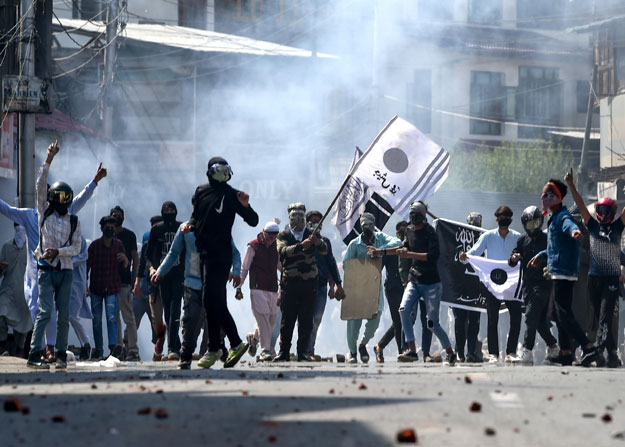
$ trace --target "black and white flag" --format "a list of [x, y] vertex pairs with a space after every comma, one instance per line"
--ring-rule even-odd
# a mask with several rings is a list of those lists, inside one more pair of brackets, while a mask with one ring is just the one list
[[521, 287], [521, 276], [520, 263], [513, 267], [510, 266], [506, 260], [501, 261], [488, 259], [481, 257], [471, 255], [467, 255], [468, 261], [478, 275], [481, 281], [487, 288], [491, 292], [494, 297], [501, 301], [512, 301], [510, 300], [523, 301], [520, 293]]

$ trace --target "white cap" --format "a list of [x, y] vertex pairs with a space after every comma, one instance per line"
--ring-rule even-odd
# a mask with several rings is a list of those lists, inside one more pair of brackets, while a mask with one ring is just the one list
[[280, 230], [278, 225], [276, 222], [272, 221], [266, 223], [263, 230], [266, 232], [271, 233], [279, 233]]

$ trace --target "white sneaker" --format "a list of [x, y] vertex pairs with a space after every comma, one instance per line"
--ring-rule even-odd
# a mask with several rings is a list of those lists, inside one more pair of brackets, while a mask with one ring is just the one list
[[507, 363], [515, 363], [519, 361], [519, 356], [515, 353], [511, 354], [507, 354], [505, 357], [504, 362]]
[[513, 359], [512, 363], [526, 365], [533, 365], [533, 356], [532, 351], [525, 348], [521, 351], [521, 356], [516, 356], [516, 359]]
[[347, 357], [347, 363], [350, 364], [356, 364], [357, 362], [357, 355], [355, 354], [349, 353]]
[[488, 363], [491, 364], [497, 364], [498, 362], [498, 357], [494, 355], [490, 354], [488, 356]]

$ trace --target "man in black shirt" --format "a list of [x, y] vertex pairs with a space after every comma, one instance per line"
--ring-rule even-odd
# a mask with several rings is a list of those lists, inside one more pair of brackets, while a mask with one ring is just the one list
[[126, 337], [127, 343], [125, 360], [130, 361], [140, 361], [139, 352], [137, 342], [137, 330], [136, 321], [133, 309], [132, 286], [138, 270], [139, 264], [139, 258], [137, 250], [137, 243], [136, 236], [133, 232], [122, 226], [125, 216], [124, 211], [119, 205], [111, 209], [110, 215], [116, 219], [115, 228], [115, 237], [121, 241], [124, 247], [126, 257], [131, 262], [131, 266], [125, 268], [121, 262], [119, 266], [121, 287], [118, 293], [118, 313], [117, 317], [118, 341], [122, 341], [122, 331], [120, 319], [120, 312], [126, 326]]
[[439, 319], [440, 302], [442, 294], [442, 286], [438, 272], [437, 263], [440, 252], [438, 238], [433, 227], [427, 223], [427, 206], [421, 202], [415, 202], [410, 207], [410, 218], [411, 224], [407, 229], [403, 248], [387, 250], [387, 254], [398, 254], [403, 258], [412, 259], [413, 264], [409, 274], [409, 282], [404, 293], [399, 310], [404, 334], [410, 350], [400, 355], [398, 361], [409, 362], [418, 360], [412, 321], [410, 313], [417, 301], [423, 296], [426, 305], [427, 313], [427, 326], [438, 338], [447, 355], [447, 360], [450, 366], [454, 365], [457, 358], [451, 346], [448, 336], [440, 324]]
[[526, 330], [523, 343], [523, 350], [518, 358], [513, 359], [512, 363], [533, 365], [533, 351], [537, 330], [549, 348], [546, 356], [556, 356], [559, 350], [556, 340], [550, 331], [550, 324], [547, 316], [550, 296], [550, 281], [545, 278], [541, 270], [527, 267], [528, 262], [539, 253], [547, 248], [547, 235], [542, 231], [543, 217], [541, 210], [535, 206], [531, 206], [524, 209], [521, 219], [524, 228], [527, 233], [519, 238], [509, 260], [509, 265], [514, 266], [521, 261], [522, 289], [522, 294], [526, 309], [525, 316]]
[[[206, 313], [209, 337], [208, 360], [202, 367], [210, 367], [221, 357], [220, 346], [220, 328], [225, 332], [232, 347], [223, 367], [233, 367], [248, 349], [248, 344], [240, 339], [236, 325], [227, 307], [227, 295], [226, 288], [232, 263], [231, 231], [236, 214], [240, 215], [248, 225], [255, 227], [260, 219], [249, 203], [249, 195], [233, 188], [226, 183], [232, 178], [232, 170], [224, 158], [214, 157], [209, 160], [207, 174], [209, 183], [198, 186], [192, 199], [193, 209], [192, 215], [187, 225], [182, 228], [183, 232], [194, 231], [202, 266], [203, 300]], [[239, 287], [238, 281], [234, 286]]]
[[[184, 271], [184, 251], [170, 271], [156, 286], [150, 285], [150, 306], [154, 328], [157, 335], [157, 342], [155, 346], [154, 360], [161, 360], [165, 334], [167, 332], [167, 337], [169, 354], [168, 360], [179, 360], [179, 354], [181, 346], [179, 336], [181, 305], [183, 291]], [[149, 278], [153, 275], [169, 251], [176, 233], [182, 222], [176, 221], [177, 211], [176, 205], [172, 201], [167, 201], [162, 204], [161, 214], [163, 221], [153, 226], [150, 231], [145, 259], [141, 259], [138, 275], [135, 286], [145, 274], [146, 266], [149, 270]]]

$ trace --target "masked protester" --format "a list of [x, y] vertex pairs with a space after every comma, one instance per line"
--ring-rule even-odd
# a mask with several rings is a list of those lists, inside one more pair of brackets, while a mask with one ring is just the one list
[[39, 242], [34, 254], [37, 258], [39, 297], [39, 310], [34, 326], [27, 366], [36, 369], [48, 369], [49, 365], [41, 361], [41, 357], [44, 345], [44, 331], [50, 320], [55, 304], [57, 312], [57, 336], [55, 348], [56, 368], [63, 369], [67, 367], [66, 358], [69, 324], [69, 306], [72, 283], [72, 257], [79, 254], [81, 246], [81, 230], [78, 218], [68, 212], [73, 200], [73, 192], [67, 184], [58, 181], [47, 190], [47, 183], [50, 164], [58, 151], [58, 146], [55, 142], [48, 149], [47, 157], [39, 172], [36, 184], [36, 197], [39, 232]]
[[[232, 239], [231, 230], [236, 215], [241, 216], [248, 225], [255, 227], [258, 223], [258, 216], [249, 203], [249, 196], [245, 193], [232, 188], [228, 183], [232, 177], [233, 173], [226, 160], [220, 157], [215, 157], [209, 160], [207, 174], [209, 182], [197, 188], [192, 200], [193, 212], [185, 231], [191, 230], [195, 232], [196, 244], [201, 261], [203, 289], [203, 301], [207, 319], [209, 342], [207, 362], [202, 365], [209, 368], [221, 357], [220, 342], [220, 330], [223, 329], [232, 347], [223, 367], [233, 367], [248, 349], [248, 344], [240, 339], [235, 322], [228, 310], [226, 286], [229, 278], [232, 261]], [[237, 280], [234, 286], [240, 286]]]
[[546, 357], [549, 362], [565, 365], [571, 365], [574, 359], [572, 337], [582, 346], [583, 354], [581, 360], [582, 366], [588, 366], [599, 359], [601, 355], [588, 338], [574, 317], [572, 309], [573, 287], [578, 276], [579, 262], [579, 243], [582, 237], [581, 231], [566, 207], [562, 203], [562, 199], [566, 196], [568, 189], [564, 183], [556, 179], [551, 179], [542, 190], [543, 214], [549, 214], [547, 249], [542, 251], [530, 260], [529, 267], [540, 268], [546, 264], [548, 273], [552, 280], [552, 292], [560, 349], [558, 356]]
[[[459, 259], [465, 263], [467, 254], [477, 256], [485, 254], [487, 259], [500, 260], [508, 260], [521, 234], [510, 229], [513, 213], [508, 206], [502, 205], [495, 212], [498, 228], [482, 233], [478, 240], [467, 253], [461, 253]], [[499, 312], [502, 303], [489, 293], [486, 298], [487, 314], [489, 363], [496, 364], [499, 360], [499, 336], [498, 332]], [[517, 347], [520, 331], [522, 311], [522, 304], [518, 301], [504, 301], [509, 312], [510, 326], [506, 348], [505, 363], [511, 363], [518, 360]]]
[[115, 227], [116, 219], [110, 216], [105, 216], [100, 221], [102, 237], [92, 242], [88, 249], [87, 273], [93, 318], [93, 329], [95, 349], [91, 360], [101, 360], [103, 356], [103, 347], [102, 324], [103, 304], [107, 327], [108, 341], [111, 356], [120, 359], [122, 352], [122, 348], [117, 337], [118, 294], [121, 286], [120, 264], [126, 269], [130, 263], [125, 254], [122, 242], [115, 238]]
[[[343, 259], [343, 263], [350, 259], [366, 258], [370, 257], [374, 258], [386, 255], [387, 250], [401, 246], [401, 241], [397, 238], [376, 230], [375, 221], [375, 217], [370, 213], [363, 213], [360, 217], [360, 223], [362, 230], [361, 235], [351, 241], [348, 246]], [[350, 363], [357, 363], [357, 357], [359, 354], [361, 362], [368, 363], [369, 359], [369, 354], [367, 350], [367, 344], [373, 337], [379, 325], [384, 306], [383, 291], [381, 286], [380, 293], [378, 311], [373, 318], [366, 320], [365, 328], [363, 336], [358, 344], [359, 335], [363, 320], [349, 320], [347, 323], [347, 342], [349, 350], [347, 361]]]
[[[374, 351], [377, 363], [384, 363], [384, 355], [383, 351], [390, 342], [395, 339], [397, 345], [398, 353], [402, 354], [402, 331], [401, 318], [399, 314], [399, 308], [407, 280], [409, 270], [412, 264], [411, 259], [402, 259], [395, 255], [383, 255], [383, 265], [386, 270], [386, 275], [384, 285], [384, 292], [387, 301], [393, 325], [387, 330], [374, 347]], [[408, 224], [406, 221], [401, 221], [396, 224], [396, 237], [403, 242]], [[425, 318], [425, 307], [423, 303], [423, 309], [422, 313], [424, 321], [423, 326], [423, 335], [428, 336], [431, 343], [431, 331], [427, 330]], [[427, 347], [430, 343], [424, 343]], [[405, 272], [405, 277], [401, 276]]]
[[317, 293], [317, 282], [318, 270], [315, 254], [316, 250], [322, 255], [328, 254], [328, 248], [324, 240], [316, 237], [311, 229], [307, 227], [305, 218], [306, 210], [304, 203], [297, 202], [288, 206], [289, 224], [287, 229], [279, 233], [277, 239], [277, 246], [282, 266], [282, 276], [280, 284], [280, 307], [282, 312], [280, 332], [280, 351], [274, 362], [289, 361], [291, 344], [295, 323], [298, 322], [297, 361], [311, 361], [306, 353], [310, 339], [313, 323], [313, 315]]
[[[28, 307], [24, 297], [24, 276], [27, 260], [26, 236], [25, 227], [15, 224], [15, 237], [5, 243], [0, 251], [0, 276], [2, 280], [0, 287], [0, 355], [13, 355], [23, 357], [23, 350], [26, 335], [33, 327], [32, 321]], [[13, 346], [9, 346], [8, 339], [9, 328], [13, 329]]]
[[[344, 298], [344, 293], [341, 279], [337, 264], [333, 254], [330, 240], [318, 233], [318, 237], [324, 241], [328, 248], [327, 254], [323, 255], [318, 251], [315, 252], [315, 256], [318, 270], [317, 296], [313, 313], [313, 325], [309, 342], [306, 353], [310, 357], [315, 357], [315, 345], [318, 329], [321, 323], [328, 297], [340, 300]], [[306, 214], [306, 224], [310, 230], [314, 232], [317, 228], [323, 216], [321, 212], [312, 210]]]
[[439, 319], [440, 302], [442, 294], [442, 286], [438, 272], [437, 264], [440, 252], [438, 238], [434, 229], [427, 221], [427, 206], [422, 202], [413, 202], [409, 209], [411, 225], [407, 228], [402, 247], [390, 251], [390, 253], [412, 260], [412, 266], [409, 272], [409, 282], [404, 292], [399, 310], [402, 322], [402, 329], [408, 345], [408, 350], [398, 356], [398, 362], [413, 362], [418, 360], [411, 312], [420, 299], [424, 300], [427, 312], [427, 328], [436, 335], [447, 355], [447, 361], [450, 366], [455, 365], [457, 357], [451, 346], [448, 336], [440, 324]]
[[[157, 337], [154, 353], [153, 360], [158, 361], [162, 359], [165, 335], [167, 332], [168, 350], [168, 360], [179, 360], [181, 346], [179, 337], [181, 304], [183, 291], [184, 273], [184, 260], [177, 259], [169, 273], [156, 285], [151, 285], [149, 289], [149, 296], [152, 321]], [[181, 223], [176, 220], [177, 212], [176, 206], [172, 201], [167, 201], [162, 204], [161, 212], [162, 222], [155, 224], [150, 231], [145, 259], [141, 260], [135, 285], [136, 289], [148, 268], [150, 278], [154, 275], [170, 249], [176, 233]]]
[[526, 233], [518, 239], [517, 244], [509, 260], [509, 265], [515, 266], [521, 261], [522, 289], [522, 295], [526, 308], [525, 317], [526, 329], [523, 344], [523, 349], [518, 359], [514, 359], [514, 363], [533, 365], [533, 356], [532, 351], [535, 345], [536, 331], [540, 334], [547, 346], [547, 357], [556, 357], [559, 351], [556, 339], [551, 332], [548, 311], [550, 295], [550, 283], [539, 270], [526, 267], [529, 261], [535, 256], [547, 248], [547, 235], [542, 231], [543, 217], [540, 209], [535, 206], [525, 208], [521, 217], [521, 221]]
[[[278, 289], [279, 289], [277, 272], [282, 268], [279, 258], [276, 241], [280, 230], [277, 223], [272, 221], [265, 224], [262, 232], [258, 234], [256, 239], [248, 243], [248, 247], [243, 262], [241, 272], [241, 286], [249, 275], [250, 298], [252, 311], [257, 323], [257, 329], [255, 333], [248, 333], [246, 339], [250, 347], [248, 351], [253, 358], [256, 354], [256, 346], [260, 340], [261, 352], [258, 361], [272, 361], [271, 344], [272, 333], [278, 317]], [[243, 297], [240, 287], [237, 291], [238, 296]]]
[[[456, 345], [456, 351], [460, 362], [477, 363], [483, 362], [482, 354], [478, 342], [478, 336], [480, 328], [480, 312], [454, 307], [452, 309], [454, 316], [454, 329]], [[477, 212], [470, 212], [466, 218], [467, 224], [481, 228], [482, 226], [482, 215]], [[465, 358], [465, 342], [467, 347], [467, 352]]]
[[70, 301], [70, 323], [75, 332], [81, 347], [79, 355], [81, 360], [89, 360], [91, 356], [91, 343], [90, 345], [87, 329], [83, 323], [83, 319], [93, 320], [93, 315], [87, 302], [87, 274], [88, 244], [85, 238], [81, 236], [81, 249], [80, 253], [72, 258], [73, 268], [73, 276], [72, 289]]
[[606, 350], [608, 355], [607, 362], [607, 367], [620, 367], [621, 363], [618, 357], [615, 332], [619, 326], [614, 327], [613, 322], [614, 310], [618, 302], [619, 290], [619, 284], [621, 273], [620, 265], [621, 239], [625, 224], [625, 208], [618, 216], [616, 202], [610, 198], [600, 198], [595, 205], [595, 217], [591, 215], [575, 186], [572, 171], [565, 178], [577, 206], [588, 229], [590, 236], [590, 267], [588, 277], [588, 291], [595, 313], [595, 317], [598, 321], [597, 342], [597, 347], [601, 357], [598, 367], [605, 363], [603, 355]]
[[[126, 257], [130, 260], [130, 266], [126, 268], [120, 265], [121, 285], [118, 295], [118, 307], [119, 311], [117, 316], [118, 334], [118, 340], [123, 340], [126, 342], [124, 348], [125, 354], [123, 358], [128, 361], [140, 361], [138, 345], [137, 344], [137, 329], [133, 306], [132, 287], [139, 268], [139, 258], [137, 248], [137, 239], [135, 233], [123, 226], [125, 215], [124, 211], [120, 206], [116, 206], [110, 211], [110, 215], [115, 218], [115, 237], [123, 243]], [[120, 313], [126, 327], [126, 337], [122, 338]]]

